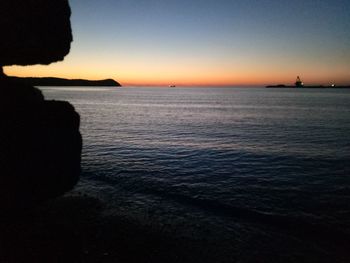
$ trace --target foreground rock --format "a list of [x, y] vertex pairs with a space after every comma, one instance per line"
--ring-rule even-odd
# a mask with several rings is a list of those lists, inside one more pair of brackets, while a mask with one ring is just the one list
[[19, 83], [10, 79], [3, 74], [2, 67], [9, 65], [20, 65], [47, 64], [61, 60], [68, 54], [72, 37], [70, 23], [70, 16], [71, 12], [67, 0], [0, 0], [0, 25], [2, 29], [0, 45], [0, 209], [10, 208], [14, 209], [54, 197], [58, 196], [71, 189], [79, 179], [80, 171], [80, 159], [82, 144], [81, 136], [79, 132], [79, 116], [68, 102], [46, 101], [39, 90], [25, 83]]
[[1, 80], [0, 109], [0, 119], [1, 123], [0, 136], [0, 203], [4, 206], [20, 206], [58, 196], [71, 189], [77, 183], [80, 173], [80, 160], [82, 144], [81, 136], [79, 132], [79, 116], [69, 103], [61, 101], [45, 101], [39, 90], [29, 86], [18, 86], [5, 80]]
[[63, 60], [70, 50], [70, 44], [72, 40], [72, 35], [70, 23], [70, 19], [71, 11], [67, 0], [0, 0], [0, 24], [1, 28], [0, 55], [0, 64], [4, 66], [7, 65], [20, 65], [49, 64], [53, 62]]

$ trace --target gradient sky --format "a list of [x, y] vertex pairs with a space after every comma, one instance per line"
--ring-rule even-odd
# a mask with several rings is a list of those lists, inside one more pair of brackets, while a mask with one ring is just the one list
[[350, 84], [350, 0], [171, 0], [71, 0], [74, 41], [70, 53], [63, 62], [55, 63], [48, 66], [12, 67], [5, 68], [5, 72], [10, 75], [27, 76], [48, 76], [96, 79], [113, 78], [125, 85], [166, 85], [170, 84], [183, 85], [259, 85], [283, 83], [292, 84], [298, 74], [306, 84]]

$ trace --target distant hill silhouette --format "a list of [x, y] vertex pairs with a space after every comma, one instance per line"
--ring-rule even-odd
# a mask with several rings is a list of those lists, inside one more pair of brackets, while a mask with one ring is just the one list
[[36, 78], [30, 77], [26, 78], [14, 77], [9, 77], [11, 80], [32, 86], [110, 86], [119, 87], [122, 85], [116, 81], [112, 79], [98, 80], [93, 80], [75, 79], [53, 78], [54, 77]]

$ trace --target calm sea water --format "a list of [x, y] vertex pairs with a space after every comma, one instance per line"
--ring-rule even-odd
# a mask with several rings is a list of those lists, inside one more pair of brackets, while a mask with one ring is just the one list
[[318, 262], [343, 261], [342, 255], [347, 250], [342, 248], [350, 231], [350, 90], [235, 88], [61, 88], [41, 88], [48, 99], [62, 99], [70, 101], [81, 115], [81, 130], [84, 142], [83, 157], [83, 178], [78, 189], [95, 195], [104, 200], [110, 209], [106, 213], [113, 213], [137, 220], [163, 226], [178, 234], [217, 241], [235, 253], [240, 262], [257, 262], [252, 259], [260, 258], [264, 262], [290, 262]]

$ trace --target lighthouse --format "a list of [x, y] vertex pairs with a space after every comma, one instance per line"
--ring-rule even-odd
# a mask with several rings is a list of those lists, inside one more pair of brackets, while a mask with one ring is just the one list
[[295, 83], [296, 88], [297, 87], [303, 87], [304, 85], [304, 84], [301, 80], [299, 76], [298, 75]]

